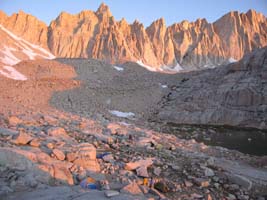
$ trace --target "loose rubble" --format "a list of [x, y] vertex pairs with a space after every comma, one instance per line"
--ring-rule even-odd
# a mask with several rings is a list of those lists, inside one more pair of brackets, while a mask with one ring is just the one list
[[[95, 199], [166, 199], [179, 200], [198, 199], [215, 200], [236, 199], [240, 200], [255, 199], [264, 199], [267, 194], [267, 163], [264, 157], [249, 155], [219, 147], [208, 146], [191, 138], [183, 139], [175, 135], [150, 129], [147, 122], [140, 125], [131, 120], [123, 121], [101, 115], [95, 118], [66, 112], [51, 107], [48, 102], [53, 92], [75, 87], [75, 82], [63, 79], [52, 79], [48, 81], [44, 79], [29, 83], [13, 82], [9, 80], [1, 80], [0, 87], [5, 86], [13, 87], [14, 91], [10, 92], [4, 89], [0, 97], [1, 102], [9, 102], [8, 106], [0, 103], [0, 197], [8, 200], [21, 199], [74, 199], [81, 200], [90, 198]], [[21, 89], [32, 88], [32, 91], [22, 94]], [[30, 99], [40, 94], [45, 95], [31, 101]], [[182, 129], [187, 134], [191, 129]], [[31, 92], [35, 95], [26, 98]]]
[[[193, 140], [183, 140], [174, 136], [136, 127], [135, 125], [124, 125], [112, 122], [102, 123], [65, 113], [42, 116], [36, 121], [34, 126], [28, 124], [23, 115], [18, 117], [20, 124], [10, 126], [8, 116], [0, 115], [3, 120], [1, 124], [2, 127], [0, 131], [1, 137], [0, 145], [1, 195], [5, 195], [6, 199], [14, 199], [19, 192], [28, 193], [53, 187], [68, 185], [77, 191], [77, 184], [83, 191], [103, 191], [103, 198], [122, 198], [124, 194], [129, 198], [134, 195], [137, 199], [235, 199], [244, 200], [262, 198], [266, 195], [267, 179], [267, 173], [266, 169], [250, 166], [249, 170], [254, 170], [255, 176], [259, 173], [261, 177], [248, 177], [246, 171], [238, 173], [238, 169], [250, 164], [243, 164], [245, 159], [249, 160], [257, 158], [221, 148], [211, 147], [197, 143]], [[99, 140], [99, 138], [105, 138], [109, 136], [110, 140]], [[229, 159], [228, 154], [235, 156], [235, 161], [233, 157]], [[48, 121], [42, 119], [57, 119]], [[139, 145], [146, 140], [145, 145]], [[38, 116], [32, 115], [32, 119]], [[134, 131], [134, 137], [131, 136]]]

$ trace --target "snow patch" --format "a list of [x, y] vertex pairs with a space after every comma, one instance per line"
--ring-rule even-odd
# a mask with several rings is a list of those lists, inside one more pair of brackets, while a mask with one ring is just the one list
[[163, 88], [168, 88], [168, 86], [166, 85], [161, 84], [159, 85]]
[[37, 54], [32, 51], [33, 50], [27, 49], [23, 49], [22, 52], [28, 56], [30, 60], [34, 60], [36, 58]]
[[118, 71], [123, 71], [124, 69], [124, 68], [116, 66], [114, 66], [112, 67]]
[[131, 112], [123, 112], [115, 110], [110, 110], [109, 112], [113, 115], [117, 116], [118, 117], [126, 118], [130, 118], [135, 116], [135, 114]]
[[183, 70], [184, 70], [182, 66], [179, 65], [179, 63], [176, 63], [178, 64], [174, 67], [164, 66], [161, 67], [162, 71], [173, 72], [179, 72]]
[[[37, 55], [39, 55], [41, 57], [48, 59], [53, 59], [56, 57], [48, 51], [41, 47], [37, 45], [32, 44], [29, 42], [17, 36], [5, 28], [0, 24], [0, 28], [5, 32], [13, 39], [17, 41], [24, 49], [23, 49], [30, 58], [31, 59]], [[28, 47], [30, 47], [43, 53], [44, 54], [34, 53], [33, 55], [33, 51]], [[30, 52], [32, 53], [29, 53]]]
[[120, 124], [126, 126], [130, 126], [132, 125], [123, 121], [121, 122], [117, 122]]
[[167, 66], [165, 66], [165, 65], [158, 68], [150, 66], [145, 64], [140, 60], [139, 59], [136, 63], [141, 66], [145, 68], [150, 71], [155, 72], [166, 72], [177, 73], [184, 70], [184, 68], [177, 63], [177, 65], [173, 67]]
[[141, 66], [145, 68], [150, 71], [156, 72], [158, 70], [155, 68], [150, 66], [143, 63], [142, 60], [138, 60], [136, 63]]
[[28, 80], [26, 79], [28, 78], [19, 72], [14, 68], [10, 66], [3, 66], [3, 69], [0, 69], [0, 74], [1, 74], [6, 77], [12, 79], [17, 80], [21, 80], [23, 81]]
[[0, 29], [6, 33], [11, 39], [15, 40], [14, 43], [17, 48], [7, 46], [3, 46], [2, 50], [0, 50], [0, 52], [4, 55], [0, 56], [0, 62], [4, 64], [4, 65], [0, 70], [0, 74], [8, 78], [16, 80], [20, 80], [24, 81], [28, 79], [26, 76], [19, 72], [14, 68], [12, 66], [20, 62], [21, 61], [18, 57], [17, 59], [15, 52], [19, 52], [22, 53], [28, 57], [28, 59], [33, 60], [39, 57], [46, 59], [53, 59], [56, 57], [48, 51], [41, 47], [33, 44], [17, 36], [5, 28], [0, 24]]
[[1, 62], [7, 65], [14, 65], [21, 61], [21, 60], [16, 57], [12, 52], [13, 50], [14, 52], [14, 48], [10, 48], [6, 46], [4, 46], [3, 50], [0, 51], [4, 54], [4, 57], [1, 58]]
[[203, 68], [212, 69], [216, 68], [216, 66], [211, 64], [207, 64], [203, 66]]
[[231, 57], [231, 58], [228, 59], [228, 62], [231, 63], [237, 62], [237, 60], [235, 60], [235, 59]]
[[[47, 55], [45, 58], [50, 59], [55, 59], [56, 58], [53, 54], [41, 47], [40, 46], [29, 43], [26, 41], [25, 41], [27, 44], [35, 49], [36, 49], [43, 53]], [[43, 57], [43, 55], [40, 55], [39, 53], [39, 55]]]

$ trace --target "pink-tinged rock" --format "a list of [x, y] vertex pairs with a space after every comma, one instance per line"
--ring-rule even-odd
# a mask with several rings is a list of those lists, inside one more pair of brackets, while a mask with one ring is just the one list
[[[49, 28], [42, 22], [29, 15], [21, 12], [16, 15], [0, 17], [1, 25], [4, 21], [6, 27], [13, 33], [34, 44], [37, 44], [47, 49], [47, 44], [49, 44], [49, 48], [55, 56], [73, 58], [77, 57], [92, 58], [98, 58], [112, 63], [130, 61], [143, 61], [145, 65], [153, 66], [155, 70], [162, 66], [167, 66], [172, 65], [177, 61], [181, 61], [181, 65], [188, 66], [194, 65], [201, 66], [211, 63], [215, 64], [231, 57], [238, 60], [247, 52], [259, 47], [266, 46], [266, 29], [261, 27], [266, 27], [266, 17], [260, 13], [251, 10], [246, 13], [237, 13], [231, 12], [211, 24], [206, 21], [206, 19], [201, 19], [191, 23], [186, 21], [167, 27], [164, 19], [160, 19], [153, 22], [149, 27], [145, 28], [142, 23], [136, 21], [132, 24], [128, 24], [125, 19], [116, 23], [110, 12], [99, 12], [83, 11], [77, 15], [72, 15], [62, 12], [58, 18], [52, 21]], [[103, 38], [106, 34], [108, 29], [110, 35], [105, 41]], [[197, 47], [191, 50], [190, 46]], [[104, 26], [99, 30], [96, 28]], [[49, 31], [50, 37], [47, 37]], [[203, 36], [204, 39], [199, 39]], [[4, 37], [3, 42], [6, 41]]]
[[[73, 176], [72, 175], [66, 165], [65, 167], [64, 164], [57, 163], [53, 163], [52, 165], [47, 164], [43, 165], [38, 165], [38, 168], [44, 172], [48, 173], [52, 177], [56, 179], [56, 180], [60, 182], [65, 183], [72, 185], [74, 184]], [[48, 179], [49, 181], [49, 176]]]
[[95, 121], [91, 120], [89, 120], [85, 122], [81, 122], [80, 125], [80, 129], [84, 131], [83, 132], [87, 134], [94, 135], [102, 134], [103, 132], [102, 128], [103, 128], [100, 124]]
[[24, 132], [20, 132], [18, 137], [16, 138], [15, 143], [18, 144], [25, 145], [29, 143], [33, 138], [28, 134]]
[[49, 149], [53, 149], [54, 148], [54, 144], [52, 143], [47, 143], [46, 145]]
[[54, 128], [50, 128], [48, 131], [48, 135], [52, 136], [65, 135], [67, 134], [64, 128], [58, 127], [52, 127]]
[[138, 160], [140, 161], [126, 163], [125, 168], [127, 170], [134, 170], [142, 166], [144, 167], [148, 167], [152, 165], [153, 163], [153, 162], [152, 158], [146, 158], [148, 159]]
[[52, 127], [54, 128], [50, 128], [47, 132], [48, 135], [59, 139], [62, 140], [72, 140], [72, 139], [66, 132], [64, 128], [58, 127]]
[[34, 138], [30, 143], [31, 146], [35, 147], [39, 147], [41, 144], [41, 143], [40, 139]]
[[74, 162], [74, 164], [75, 164], [84, 168], [84, 169], [96, 172], [100, 171], [100, 166], [97, 160], [96, 159], [96, 149], [92, 144], [88, 143], [83, 143], [78, 146], [78, 148], [77, 157]]
[[127, 193], [133, 195], [143, 195], [143, 193], [136, 182], [133, 182], [129, 184], [121, 189], [121, 193]]
[[206, 200], [213, 200], [212, 196], [209, 194], [206, 196]]
[[8, 118], [8, 122], [10, 126], [16, 126], [18, 124], [22, 123], [23, 121], [17, 117], [16, 116], [12, 116]]
[[111, 123], [109, 124], [108, 124], [107, 128], [110, 130], [111, 134], [126, 135], [128, 134], [128, 132], [126, 128], [121, 125], [115, 123]]
[[67, 161], [72, 162], [77, 158], [77, 154], [72, 152], [70, 152], [66, 154], [66, 157]]
[[148, 170], [147, 172], [147, 167], [143, 166], [142, 166], [136, 169], [136, 171], [138, 176], [143, 177], [149, 177]]
[[87, 170], [94, 172], [99, 172], [100, 170], [100, 166], [98, 162], [96, 161], [98, 160], [87, 159], [89, 158], [81, 157], [83, 158], [78, 158], [74, 161], [74, 165], [75, 164], [82, 167]]
[[48, 115], [44, 115], [43, 117], [45, 122], [46, 122], [53, 125], [57, 123], [58, 121], [55, 117]]
[[79, 148], [78, 152], [78, 156], [81, 157], [85, 157], [89, 159], [93, 159], [92, 160], [96, 159], [96, 148], [94, 147], [95, 146], [89, 143], [83, 143], [81, 144], [80, 144], [78, 148]]
[[197, 178], [195, 179], [194, 180], [194, 181], [198, 186], [203, 187], [208, 187], [210, 185], [209, 180], [201, 178]]
[[54, 178], [62, 182], [65, 182], [71, 185], [75, 184], [74, 183], [73, 177], [71, 173], [68, 168], [65, 168], [67, 167], [61, 165], [61, 166], [54, 165]]
[[57, 159], [62, 161], [65, 160], [65, 156], [64, 152], [60, 151], [62, 150], [57, 149], [53, 149], [53, 153]]
[[53, 159], [47, 154], [43, 152], [39, 153], [37, 155], [37, 161], [40, 163], [51, 163]]

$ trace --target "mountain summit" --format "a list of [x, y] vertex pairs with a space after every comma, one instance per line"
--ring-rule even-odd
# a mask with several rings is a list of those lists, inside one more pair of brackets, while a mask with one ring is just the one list
[[245, 54], [250, 52], [254, 49], [262, 47], [267, 45], [267, 20], [264, 15], [253, 10], [250, 10], [246, 13], [230, 12], [213, 23], [208, 23], [206, 19], [199, 19], [194, 22], [183, 21], [167, 27], [163, 18], [159, 19], [152, 23], [149, 27], [145, 28], [142, 23], [136, 21], [132, 24], [128, 24], [126, 20], [116, 21], [112, 15], [108, 6], [102, 3], [96, 12], [90, 11], [83, 11], [77, 14], [70, 14], [63, 12], [47, 27], [44, 23], [32, 16], [22, 12], [8, 16], [0, 11], [0, 23], [10, 31], [28, 41], [51, 51], [57, 57], [80, 58], [90, 58], [101, 59], [113, 64], [120, 64], [129, 61], [137, 62], [146, 66], [150, 66], [155, 70], [165, 67], [176, 67], [187, 70], [210, 67], [226, 62], [231, 62], [239, 59]]

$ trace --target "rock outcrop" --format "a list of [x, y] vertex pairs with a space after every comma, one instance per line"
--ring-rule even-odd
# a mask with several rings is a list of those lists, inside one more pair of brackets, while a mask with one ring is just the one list
[[5, 13], [1, 12], [0, 13], [0, 24], [2, 25], [16, 35], [32, 43], [40, 46], [46, 49], [48, 49], [47, 44], [47, 30], [48, 28], [46, 24], [35, 17], [26, 13], [22, 11], [17, 12], [19, 13], [12, 14], [9, 18]]
[[267, 129], [267, 81], [267, 47], [256, 50], [252, 53], [246, 56], [238, 62], [216, 68], [217, 69], [203, 71], [200, 73], [190, 73], [186, 74], [184, 79], [179, 83], [172, 87], [168, 94], [162, 103], [158, 115], [160, 119], [168, 122], [192, 124], [214, 124], [223, 125], [244, 126]]
[[163, 18], [159, 19], [152, 23], [149, 27], [145, 28], [143, 24], [137, 21], [129, 25], [125, 19], [118, 21], [115, 20], [107, 5], [101, 4], [96, 12], [85, 10], [75, 15], [63, 12], [48, 26], [34, 17], [23, 12], [22, 11], [9, 17], [2, 12], [0, 14], [0, 23], [5, 27], [19, 36], [32, 43], [37, 44], [45, 48], [49, 48], [52, 53], [58, 57], [75, 58], [79, 57], [101, 59], [111, 63], [123, 63], [127, 61], [139, 62], [152, 67], [156, 70], [160, 67], [167, 66], [173, 67], [182, 65], [184, 70], [191, 70], [206, 67], [210, 67], [234, 60], [239, 60], [245, 54], [250, 52], [256, 48], [262, 47], [267, 45], [267, 20], [265, 16], [251, 9], [246, 13], [230, 12], [213, 23], [209, 23], [204, 19], [199, 19], [194, 22], [183, 21], [167, 27]]
[[0, 77], [4, 77], [13, 79], [18, 80], [25, 80], [28, 78], [21, 73], [21, 72], [16, 70], [13, 66], [23, 60], [49, 59], [51, 59], [55, 57], [47, 50], [39, 46], [33, 44], [19, 37], [11, 32], [5, 28], [0, 24], [0, 59]]

